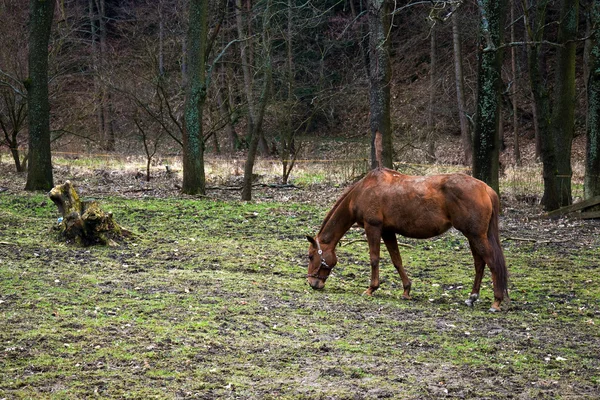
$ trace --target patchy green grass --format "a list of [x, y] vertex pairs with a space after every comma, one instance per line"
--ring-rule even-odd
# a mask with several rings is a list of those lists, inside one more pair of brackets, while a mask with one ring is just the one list
[[190, 398], [333, 399], [392, 398], [596, 398], [600, 392], [600, 289], [597, 223], [589, 222], [586, 241], [506, 241], [504, 245], [511, 275], [511, 300], [498, 315], [486, 312], [492, 300], [489, 273], [485, 276], [481, 301], [472, 309], [463, 305], [473, 280], [472, 260], [465, 239], [454, 230], [432, 241], [399, 240], [413, 247], [400, 249], [413, 283], [413, 301], [401, 301], [401, 282], [384, 253], [381, 289], [371, 298], [361, 296], [369, 280], [367, 246], [358, 230], [352, 230], [347, 237], [356, 242], [338, 248], [339, 262], [324, 291], [312, 291], [305, 283], [307, 242], [303, 236], [315, 233], [328, 209], [309, 204], [269, 202], [259, 203], [228, 202], [206, 199], [99, 199], [104, 210], [113, 211], [117, 221], [134, 232], [136, 237], [117, 246], [81, 248], [63, 244], [50, 229], [58, 216], [55, 207], [42, 195], [1, 193], [0, 202], [0, 398]]

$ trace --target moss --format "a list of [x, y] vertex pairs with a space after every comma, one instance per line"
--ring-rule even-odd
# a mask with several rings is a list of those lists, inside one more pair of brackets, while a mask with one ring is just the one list
[[[600, 285], [596, 285], [598, 236], [589, 236], [590, 245], [505, 242], [505, 252], [511, 273], [511, 303], [503, 314], [488, 314], [485, 304], [491, 300], [489, 272], [484, 278], [481, 304], [469, 309], [463, 305], [474, 276], [468, 246], [457, 231], [429, 241], [403, 240], [413, 246], [401, 250], [413, 283], [414, 300], [401, 301], [401, 283], [386, 254], [382, 259], [382, 287], [371, 299], [360, 296], [368, 283], [369, 259], [367, 245], [361, 241], [338, 249], [339, 262], [324, 291], [312, 291], [305, 283], [307, 244], [303, 234], [317, 230], [327, 209], [313, 205], [269, 202], [253, 203], [215, 201], [206, 199], [142, 199], [104, 198], [102, 204], [112, 210], [116, 219], [145, 233], [115, 248], [66, 246], [38, 228], [56, 216], [54, 205], [42, 206], [43, 196], [2, 193], [0, 235], [0, 248], [0, 305], [2, 356], [0, 391], [6, 398], [151, 398], [362, 398], [387, 397], [426, 398], [443, 396], [508, 399], [516, 392], [543, 396], [595, 397], [600, 372], [597, 364]], [[350, 238], [361, 239], [361, 231], [351, 231]]]

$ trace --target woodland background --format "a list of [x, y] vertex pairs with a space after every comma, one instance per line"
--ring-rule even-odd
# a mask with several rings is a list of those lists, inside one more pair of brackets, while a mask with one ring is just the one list
[[[282, 180], [286, 183], [295, 158], [356, 157], [332, 148], [315, 155], [313, 142], [326, 137], [358, 139], [367, 145], [373, 133], [374, 109], [369, 97], [373, 90], [373, 60], [385, 41], [390, 73], [383, 88], [389, 90], [388, 129], [394, 161], [453, 162], [471, 166], [472, 145], [483, 142], [477, 123], [478, 91], [485, 88], [484, 74], [479, 72], [490, 35], [486, 24], [497, 17], [502, 40], [494, 54], [502, 54], [498, 68], [502, 82], [493, 83], [493, 95], [498, 101], [492, 136], [496, 152], [502, 151], [502, 164], [492, 155], [497, 168], [520, 164], [523, 157], [531, 162], [543, 161], [543, 138], [553, 134], [538, 125], [545, 120], [568, 122], [561, 134], [566, 136], [566, 147], [555, 141], [555, 153], [571, 155], [571, 141], [576, 138], [575, 160], [597, 158], [597, 144], [583, 154], [588, 132], [588, 81], [595, 37], [594, 1], [501, 1], [492, 15], [493, 2], [457, 1], [368, 2], [363, 0], [333, 1], [212, 0], [199, 2], [205, 22], [202, 56], [201, 108], [197, 159], [204, 154], [253, 158], [252, 143], [255, 137], [260, 156], [280, 158], [283, 166]], [[188, 1], [160, 0], [65, 0], [56, 2], [48, 48], [48, 75], [52, 153], [108, 153], [145, 155], [149, 165], [167, 155], [180, 156], [186, 149], [186, 99], [189, 95], [192, 58], [191, 21], [197, 21]], [[2, 147], [10, 150], [17, 169], [25, 170], [28, 156], [28, 62], [30, 33], [29, 12], [36, 2], [1, 0], [0, 72]], [[560, 82], [571, 82], [560, 74], [561, 50], [570, 46], [574, 56], [570, 61], [574, 98], [566, 102], [572, 106], [572, 118], [557, 116]], [[575, 8], [576, 37], [564, 39], [561, 32], [567, 7]], [[384, 26], [382, 44], [373, 48], [368, 39], [376, 36], [371, 19], [375, 8]], [[448, 158], [448, 143], [460, 143], [461, 153]], [[533, 144], [533, 150], [523, 156], [519, 144]], [[553, 208], [572, 202], [570, 192], [566, 200], [546, 207]], [[570, 187], [572, 171], [567, 169], [568, 183], [558, 182]], [[597, 188], [598, 177], [591, 171], [591, 181]], [[539, 115], [541, 106], [547, 106], [548, 115]], [[533, 64], [540, 76], [530, 77]], [[246, 162], [244, 175], [253, 178]]]
[[[286, 399], [463, 398], [468, 399], [597, 398], [600, 391], [600, 298], [599, 271], [600, 219], [538, 218], [546, 184], [556, 178], [568, 183], [567, 202], [589, 196], [598, 180], [593, 170], [598, 153], [595, 103], [595, 58], [597, 1], [399, 1], [394, 3], [377, 1], [172, 0], [0, 0], [0, 155], [0, 398], [77, 398]], [[396, 169], [413, 174], [459, 171], [476, 174], [471, 145], [490, 144], [491, 157], [483, 157], [502, 179], [501, 243], [510, 271], [510, 298], [502, 314], [486, 312], [493, 295], [489, 274], [483, 280], [481, 305], [465, 307], [474, 276], [469, 244], [456, 229], [430, 241], [402, 238], [402, 256], [413, 282], [414, 301], [402, 301], [402, 280], [388, 263], [377, 296], [360, 296], [368, 283], [370, 255], [361, 229], [351, 229], [339, 251], [340, 261], [325, 291], [314, 291], [306, 285], [306, 235], [316, 233], [330, 206], [352, 180], [369, 170], [373, 129], [387, 129], [392, 145], [385, 148]], [[68, 246], [57, 232], [59, 212], [46, 193], [56, 183], [70, 180], [84, 199], [95, 199], [134, 235], [114, 246]], [[185, 159], [193, 146], [191, 169], [206, 166], [207, 194], [185, 188]], [[252, 201], [238, 201], [241, 179], [276, 169], [280, 177], [255, 178]], [[494, 85], [480, 71], [484, 55], [493, 55], [490, 72], [502, 72]], [[389, 90], [389, 107], [373, 107], [373, 89]], [[503, 40], [491, 46], [483, 26], [500, 28]], [[375, 73], [389, 54], [389, 75], [377, 84]], [[246, 173], [252, 143], [257, 145], [256, 171]], [[493, 25], [481, 17], [495, 5], [502, 6]], [[558, 156], [568, 159], [565, 173], [549, 168]], [[488, 130], [481, 129], [482, 104], [489, 111]], [[206, 39], [204, 49], [193, 48], [188, 36]], [[201, 124], [189, 135], [189, 109]], [[191, 78], [197, 86], [197, 100], [191, 103]], [[457, 66], [462, 66], [464, 85], [457, 85]], [[575, 37], [564, 38], [564, 27], [575, 28]], [[48, 107], [34, 100], [40, 89]], [[464, 88], [464, 107], [460, 106], [459, 86]], [[145, 174], [138, 161], [149, 161]], [[542, 143], [554, 149], [544, 155]]]

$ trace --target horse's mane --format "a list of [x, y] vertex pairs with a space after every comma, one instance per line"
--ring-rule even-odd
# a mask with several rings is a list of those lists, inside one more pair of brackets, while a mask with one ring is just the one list
[[[364, 178], [361, 179], [349, 186], [338, 199], [326, 216], [322, 224], [317, 236], [321, 234], [324, 228], [341, 204], [348, 196], [353, 190]], [[383, 166], [382, 157], [382, 134], [377, 130], [375, 134], [374, 144], [375, 150], [375, 157], [377, 166], [374, 170], [378, 172], [385, 170]]]
[[326, 216], [324, 220], [318, 233], [319, 236], [322, 232], [327, 223], [338, 208], [341, 203], [346, 199], [349, 194], [362, 180], [363, 179], [361, 179], [356, 182], [351, 185], [352, 186], [347, 187], [331, 209]]

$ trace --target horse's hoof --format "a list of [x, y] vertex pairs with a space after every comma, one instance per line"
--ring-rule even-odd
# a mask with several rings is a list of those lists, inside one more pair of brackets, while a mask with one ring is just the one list
[[366, 290], [361, 294], [364, 296], [370, 296], [368, 297], [372, 296], [372, 292], [371, 291], [367, 289], [368, 290]]
[[500, 312], [501, 310], [497, 308], [491, 307], [489, 310], [489, 312], [496, 313], [496, 312]]
[[411, 297], [408, 295], [402, 295], [402, 299], [405, 300], [411, 300]]
[[473, 307], [475, 302], [478, 300], [479, 296], [476, 294], [472, 294], [466, 301], [465, 299], [465, 304], [470, 307]]

